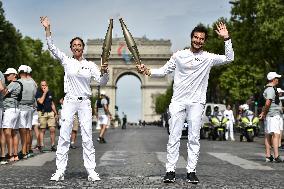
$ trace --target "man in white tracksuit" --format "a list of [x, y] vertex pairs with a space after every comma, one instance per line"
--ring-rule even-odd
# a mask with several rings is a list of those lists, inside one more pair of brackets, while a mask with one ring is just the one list
[[83, 58], [84, 43], [82, 39], [78, 37], [73, 38], [70, 43], [70, 48], [73, 54], [73, 57], [69, 57], [58, 49], [54, 44], [51, 37], [50, 23], [47, 17], [41, 17], [41, 22], [45, 29], [48, 48], [51, 52], [60, 62], [64, 68], [65, 75], [64, 82], [64, 89], [66, 94], [64, 98], [64, 101], [61, 112], [61, 126], [56, 155], [56, 163], [57, 169], [50, 179], [54, 181], [64, 180], [64, 173], [66, 169], [70, 144], [70, 137], [75, 113], [78, 112], [78, 115], [81, 128], [83, 152], [84, 165], [87, 171], [89, 181], [95, 181], [100, 180], [99, 175], [95, 171], [96, 164], [95, 159], [95, 151], [92, 139], [92, 113], [90, 97], [92, 95], [90, 86], [92, 77], [103, 86], [108, 82], [107, 64], [103, 63], [101, 68], [102, 72], [102, 77], [101, 72], [94, 62], [90, 62]]
[[191, 48], [176, 52], [164, 66], [158, 69], [149, 69], [143, 64], [137, 66], [138, 72], [154, 77], [161, 77], [173, 72], [175, 73], [174, 77], [173, 94], [169, 108], [170, 115], [169, 124], [170, 133], [167, 148], [167, 153], [166, 174], [163, 182], [170, 183], [175, 181], [175, 170], [179, 155], [180, 139], [184, 122], [186, 119], [188, 123], [188, 147], [187, 180], [190, 183], [198, 183], [199, 181], [195, 173], [200, 147], [200, 132], [202, 115], [205, 107], [206, 99], [206, 94], [208, 83], [209, 74], [212, 67], [213, 66], [225, 64], [234, 60], [234, 53], [228, 31], [224, 23], [218, 23], [216, 33], [224, 39], [225, 43], [225, 55], [219, 55], [207, 52], [202, 50], [204, 44], [207, 37], [207, 31], [205, 27], [201, 26], [195, 27], [191, 34]]
[[230, 137], [231, 141], [235, 141], [234, 137], [233, 126], [235, 122], [234, 115], [233, 116], [233, 111], [231, 110], [231, 106], [229, 105], [227, 105], [227, 109], [224, 111], [223, 115], [228, 119], [225, 137], [227, 141], [229, 137], [229, 133], [230, 133]]

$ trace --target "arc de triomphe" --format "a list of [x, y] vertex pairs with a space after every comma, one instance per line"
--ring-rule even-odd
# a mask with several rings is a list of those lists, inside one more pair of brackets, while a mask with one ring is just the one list
[[[116, 98], [116, 86], [119, 79], [125, 75], [133, 75], [137, 77], [141, 83], [142, 101], [142, 111], [141, 119], [147, 121], [145, 122], [159, 120], [161, 116], [155, 113], [155, 101], [156, 97], [160, 94], [165, 93], [166, 89], [171, 85], [172, 78], [169, 76], [162, 78], [151, 78], [137, 73], [135, 65], [127, 48], [124, 38], [114, 38], [112, 41], [111, 53], [109, 61], [109, 81], [107, 85], [100, 89], [105, 91], [110, 98], [110, 110], [113, 116], [115, 112]], [[145, 37], [141, 38], [135, 38], [136, 43], [141, 57], [142, 63], [146, 65], [150, 68], [158, 68], [164, 65], [170, 57], [172, 53], [170, 49], [171, 44], [170, 40], [150, 40]], [[87, 42], [87, 50], [85, 55], [84, 55], [86, 59], [93, 61], [99, 66], [102, 49], [103, 39], [89, 39]], [[97, 84], [94, 82], [92, 85], [92, 91], [94, 95], [97, 95]], [[131, 85], [129, 91], [131, 93]]]

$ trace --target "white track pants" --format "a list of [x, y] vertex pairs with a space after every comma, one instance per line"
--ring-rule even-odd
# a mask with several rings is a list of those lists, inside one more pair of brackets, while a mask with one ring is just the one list
[[94, 170], [96, 166], [95, 159], [95, 150], [93, 145], [92, 136], [92, 114], [91, 103], [89, 99], [77, 100], [79, 99], [75, 97], [71, 97], [67, 96], [64, 100], [63, 106], [61, 112], [61, 123], [60, 134], [56, 154], [56, 163], [57, 169], [64, 172], [66, 169], [68, 157], [68, 153], [70, 144], [71, 131], [73, 126], [74, 115], [78, 110], [78, 115], [81, 131], [82, 139], [83, 155], [84, 165], [88, 173], [92, 170]]
[[180, 139], [182, 132], [183, 124], [186, 119], [188, 123], [188, 138], [187, 149], [188, 153], [187, 166], [186, 165], [187, 172], [195, 172], [196, 167], [199, 155], [200, 145], [199, 138], [200, 140], [200, 132], [202, 116], [204, 109], [204, 105], [199, 103], [188, 103], [172, 102], [169, 107], [170, 116], [169, 125], [170, 134], [167, 146], [167, 157], [166, 170], [167, 172], [171, 171], [175, 171], [176, 165], [179, 155]]
[[233, 126], [233, 122], [232, 121], [228, 121], [227, 124], [227, 129], [226, 127], [227, 130], [225, 134], [225, 137], [227, 141], [229, 137], [229, 132], [230, 134], [230, 139], [232, 140], [236, 140], [234, 139]]

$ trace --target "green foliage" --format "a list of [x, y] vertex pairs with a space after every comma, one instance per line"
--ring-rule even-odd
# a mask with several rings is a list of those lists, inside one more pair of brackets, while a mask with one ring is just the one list
[[157, 114], [161, 114], [165, 112], [169, 105], [170, 104], [173, 93], [173, 88], [171, 85], [167, 90], [165, 94], [163, 94], [159, 95], [156, 99], [155, 106], [155, 110]]
[[[224, 43], [217, 35], [215, 31], [216, 23], [220, 21], [225, 22], [231, 36], [235, 54], [235, 58], [234, 62], [230, 64], [212, 68], [208, 84], [207, 101], [214, 102], [221, 102], [225, 99], [228, 102], [244, 102], [249, 98], [255, 94], [259, 94], [266, 82], [266, 74], [270, 71], [276, 71], [283, 62], [284, 58], [284, 0], [236, 0], [232, 2], [231, 19], [228, 21], [222, 17], [211, 26], [206, 26], [209, 32], [209, 36], [204, 49], [210, 52], [218, 54], [224, 54]], [[165, 106], [169, 105], [170, 99], [166, 100], [166, 94], [158, 97], [156, 104], [156, 112], [163, 112]]]
[[43, 45], [41, 41], [33, 39], [29, 37], [23, 37], [16, 29], [12, 24], [5, 19], [4, 11], [2, 7], [2, 3], [0, 0], [0, 29], [3, 32], [0, 32], [0, 42], [1, 40], [0, 49], [0, 69], [3, 73], [7, 68], [12, 67], [16, 69], [16, 71], [21, 64], [29, 65], [32, 69], [32, 73], [34, 79], [39, 85], [41, 80], [46, 80], [49, 86], [49, 88], [54, 94], [56, 101], [63, 97], [63, 79], [64, 73], [63, 68], [58, 61], [53, 58], [47, 50], [43, 50]]
[[1, 29], [0, 36], [0, 42], [1, 40], [0, 47], [0, 70], [5, 70], [9, 67], [17, 67], [15, 66], [21, 63], [21, 56], [22, 56], [20, 48], [20, 43], [21, 35], [11, 23], [5, 19], [4, 13], [5, 13], [2, 7], [2, 3], [0, 0], [0, 31]]

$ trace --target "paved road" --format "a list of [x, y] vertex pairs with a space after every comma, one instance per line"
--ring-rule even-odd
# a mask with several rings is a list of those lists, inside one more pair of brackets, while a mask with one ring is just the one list
[[[199, 178], [201, 182], [197, 185], [188, 184], [186, 181], [186, 139], [182, 139], [181, 152], [176, 172], [177, 181], [173, 184], [164, 184], [162, 181], [165, 171], [166, 150], [167, 134], [164, 128], [150, 126], [143, 128], [129, 128], [125, 130], [117, 129], [109, 129], [106, 138], [108, 144], [100, 144], [94, 140], [96, 151], [97, 172], [101, 175], [102, 181], [93, 183], [87, 181], [87, 175], [83, 166], [82, 155], [82, 147], [70, 150], [68, 166], [66, 173], [65, 180], [61, 182], [53, 182], [49, 181], [50, 176], [55, 170], [55, 152], [49, 152], [40, 154], [35, 157], [12, 164], [0, 166], [0, 188], [278, 188], [284, 188], [284, 164], [269, 163], [265, 163], [263, 154], [264, 148], [262, 142], [262, 138], [253, 143], [241, 142], [225, 142], [201, 140], [201, 152], [197, 169]], [[98, 132], [94, 132], [94, 139], [98, 136]], [[82, 140], [79, 136], [78, 143]], [[283, 158], [284, 153], [282, 150], [281, 154]]]

